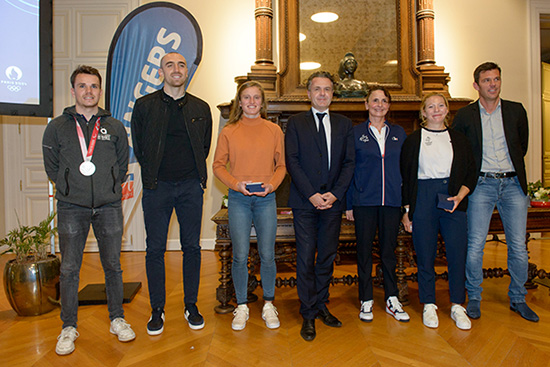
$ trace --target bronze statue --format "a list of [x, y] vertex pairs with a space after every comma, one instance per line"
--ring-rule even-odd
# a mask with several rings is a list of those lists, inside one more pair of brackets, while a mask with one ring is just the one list
[[354, 78], [354, 73], [356, 70], [358, 65], [353, 53], [348, 52], [340, 62], [338, 74], [341, 80], [336, 83], [335, 92], [334, 94], [339, 97], [358, 98], [364, 98], [367, 94], [368, 88], [365, 82]]

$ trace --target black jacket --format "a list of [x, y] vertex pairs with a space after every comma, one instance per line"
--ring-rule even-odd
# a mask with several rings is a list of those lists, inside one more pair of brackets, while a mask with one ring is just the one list
[[[140, 98], [136, 101], [132, 115], [131, 124], [133, 148], [135, 156], [140, 164], [143, 187], [147, 189], [156, 189], [158, 182], [158, 172], [164, 152], [169, 118], [170, 118], [169, 97], [161, 88], [160, 90]], [[199, 174], [202, 188], [206, 187], [207, 176], [206, 159], [210, 150], [212, 130], [212, 119], [209, 105], [202, 100], [186, 92], [180, 104], [184, 121], [190, 138], [196, 166]]]
[[[477, 183], [477, 174], [475, 168], [475, 162], [471, 146], [467, 138], [459, 132], [449, 129], [453, 153], [448, 189], [449, 195], [453, 196], [457, 195], [462, 185], [466, 186], [473, 192]], [[421, 138], [421, 129], [418, 129], [408, 136], [402, 147], [400, 165], [403, 182], [402, 191], [402, 196], [403, 206], [409, 205], [409, 218], [412, 220], [416, 204], [416, 200], [418, 188], [418, 174], [419, 158]], [[458, 206], [456, 210], [466, 211], [469, 198], [465, 197]]]
[[[525, 194], [527, 194], [527, 186], [526, 171], [523, 157], [527, 154], [529, 135], [527, 114], [521, 103], [504, 100], [501, 99], [501, 111], [502, 115], [504, 132], [509, 153], [520, 184]], [[480, 173], [483, 152], [482, 145], [482, 130], [479, 100], [465, 107], [461, 108], [457, 113], [453, 122], [453, 129], [462, 133], [468, 138], [472, 146], [476, 163], [477, 172]]]
[[[52, 120], [45, 129], [42, 142], [44, 164], [47, 175], [56, 185], [56, 200], [70, 203], [89, 208], [93, 208], [119, 201], [121, 200], [122, 192], [121, 183], [126, 174], [128, 165], [128, 136], [125, 128], [121, 122], [111, 117], [109, 112], [100, 108], [98, 114], [87, 124], [83, 116], [78, 114], [73, 106], [65, 108], [62, 115]], [[91, 176], [85, 176], [80, 173], [79, 167], [83, 160], [75, 122], [75, 118], [81, 126], [88, 146], [97, 117], [100, 117], [100, 130], [92, 158], [92, 162], [96, 167], [95, 173]]]

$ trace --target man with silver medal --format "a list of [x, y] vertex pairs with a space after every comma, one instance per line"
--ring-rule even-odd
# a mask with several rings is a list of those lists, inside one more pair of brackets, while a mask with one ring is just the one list
[[78, 335], [77, 326], [79, 276], [84, 250], [91, 224], [95, 234], [104, 271], [110, 323], [110, 329], [98, 332], [108, 338], [109, 333], [116, 335], [119, 341], [128, 342], [135, 339], [135, 334], [124, 318], [122, 270], [120, 264], [120, 255], [123, 230], [122, 199], [122, 184], [128, 168], [128, 135], [123, 124], [111, 116], [109, 112], [98, 106], [102, 93], [100, 73], [94, 67], [80, 65], [71, 76], [71, 93], [75, 100], [75, 105], [67, 108], [46, 127], [43, 138], [43, 156], [46, 173], [56, 187], [59, 245], [62, 259], [60, 281], [62, 331], [57, 340], [56, 352], [59, 356], [73, 353]]

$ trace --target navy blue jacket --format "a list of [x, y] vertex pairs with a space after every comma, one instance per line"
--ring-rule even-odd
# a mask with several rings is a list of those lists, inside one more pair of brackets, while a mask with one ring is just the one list
[[347, 209], [351, 210], [353, 206], [380, 206], [401, 207], [401, 187], [402, 181], [399, 163], [400, 159], [401, 148], [406, 138], [406, 134], [402, 126], [386, 123], [387, 131], [384, 156], [383, 157], [376, 139], [369, 127], [370, 121], [354, 126], [355, 164], [354, 177], [347, 194]]

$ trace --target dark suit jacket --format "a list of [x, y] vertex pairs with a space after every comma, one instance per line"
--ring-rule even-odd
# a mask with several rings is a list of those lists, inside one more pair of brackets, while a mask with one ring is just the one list
[[345, 195], [353, 175], [355, 162], [355, 158], [352, 123], [350, 119], [338, 114], [330, 113], [331, 129], [331, 162], [328, 179], [327, 186], [324, 190], [320, 186], [326, 183], [321, 182], [321, 174], [322, 160], [320, 146], [316, 124], [311, 109], [306, 112], [300, 113], [289, 118], [285, 136], [285, 148], [287, 169], [291, 177], [291, 185], [288, 204], [293, 209], [314, 209], [308, 198], [317, 193], [331, 192], [339, 200], [333, 204], [333, 208], [340, 210], [345, 210]]
[[[514, 102], [501, 99], [501, 107], [505, 137], [512, 162], [520, 184], [525, 194], [527, 194], [527, 184], [524, 157], [528, 148], [528, 139], [529, 135], [527, 114], [521, 103]], [[465, 107], [461, 108], [457, 113], [453, 122], [453, 128], [467, 136], [473, 148], [477, 171], [480, 172], [482, 159], [482, 129], [480, 111], [478, 100]]]
[[[477, 183], [477, 175], [475, 167], [475, 162], [471, 147], [466, 137], [459, 132], [449, 129], [450, 138], [453, 151], [453, 158], [451, 166], [448, 188], [449, 195], [453, 196], [457, 195], [462, 185], [467, 186], [470, 190], [469, 195], [473, 192]], [[421, 139], [421, 129], [418, 129], [408, 136], [402, 147], [400, 165], [403, 182], [402, 193], [403, 206], [409, 205], [409, 217], [412, 221], [416, 204], [416, 200], [418, 188], [418, 176], [419, 158]], [[467, 211], [468, 197], [465, 197], [458, 206], [456, 210]]]

